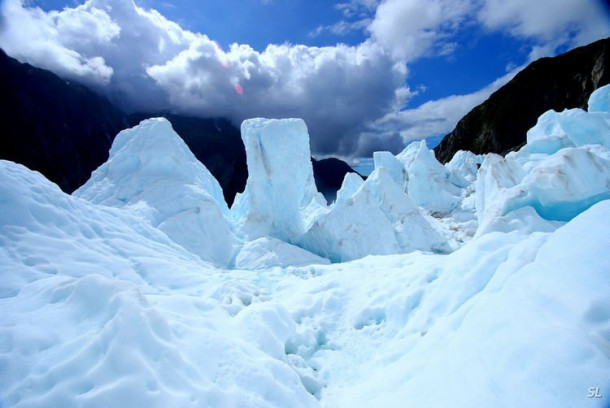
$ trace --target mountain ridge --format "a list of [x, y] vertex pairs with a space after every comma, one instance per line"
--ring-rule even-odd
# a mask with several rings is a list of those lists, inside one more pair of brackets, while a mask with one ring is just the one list
[[505, 154], [525, 144], [527, 131], [536, 124], [537, 118], [543, 113], [551, 109], [558, 111], [574, 108], [587, 108], [587, 100], [594, 90], [610, 82], [610, 37], [572, 50], [558, 56], [542, 58], [531, 63], [506, 84], [490, 95], [487, 100], [474, 108], [458, 122], [453, 131], [446, 135], [438, 146], [434, 149], [437, 159], [443, 163], [448, 162], [458, 150], [467, 150], [476, 154], [491, 153]]

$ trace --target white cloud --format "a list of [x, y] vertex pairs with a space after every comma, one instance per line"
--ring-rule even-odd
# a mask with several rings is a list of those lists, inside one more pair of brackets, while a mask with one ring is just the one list
[[305, 118], [311, 131], [313, 151], [322, 154], [327, 153], [352, 154], [361, 130], [403, 101], [408, 91], [404, 87], [406, 68], [381, 47], [369, 40], [357, 46], [311, 47], [300, 45], [270, 45], [261, 53], [246, 45], [233, 44], [226, 54], [206, 35], [190, 32], [153, 10], [146, 10], [127, 0], [89, 0], [79, 7], [46, 13], [39, 9], [23, 7], [18, 0], [7, 0], [2, 9], [4, 28], [0, 34], [0, 44], [9, 54], [36, 65], [51, 69], [66, 77], [77, 77], [92, 83], [107, 83], [104, 91], [130, 109], [147, 110], [169, 108], [202, 116], [226, 116], [238, 123], [244, 118], [256, 116]]
[[389, 113], [379, 120], [372, 126], [373, 134], [377, 135], [376, 144], [367, 139], [360, 142], [358, 154], [363, 157], [369, 155], [372, 151], [386, 149], [396, 151], [398, 147], [406, 145], [413, 141], [432, 136], [444, 135], [450, 132], [461, 118], [476, 106], [483, 102], [495, 91], [512, 79], [523, 67], [519, 67], [476, 92], [463, 95], [453, 95], [440, 99], [427, 102], [416, 108], [393, 112]]
[[309, 37], [316, 37], [325, 32], [329, 32], [337, 36], [344, 36], [356, 31], [363, 31], [367, 29], [370, 24], [372, 20], [368, 18], [364, 18], [356, 21], [349, 22], [351, 21], [342, 20], [330, 25], [321, 25], [317, 27], [309, 33]]
[[451, 56], [459, 45], [455, 35], [474, 28], [503, 32], [527, 41], [532, 46], [530, 57], [552, 55], [561, 47], [577, 45], [610, 35], [607, 17], [594, 0], [383, 0], [350, 0], [336, 5], [344, 18], [335, 24], [318, 28], [318, 34], [325, 30], [341, 36], [356, 30], [368, 30], [372, 37], [357, 46], [310, 47], [301, 45], [270, 45], [261, 53], [246, 45], [234, 44], [226, 54], [208, 36], [186, 30], [154, 10], [137, 6], [130, 0], [89, 0], [77, 7], [48, 12], [25, 6], [18, 0], [4, 0], [0, 5], [0, 47], [16, 58], [96, 86], [125, 107], [135, 110], [172, 109], [202, 116], [226, 116], [237, 122], [252, 116], [286, 117], [291, 116], [303, 117], [309, 125], [314, 153], [349, 155], [375, 149], [399, 149], [406, 141], [449, 132], [461, 117], [498, 87], [507, 77], [469, 95], [456, 95], [429, 102], [415, 109], [399, 110], [412, 93], [405, 84], [407, 73], [405, 63], [424, 56]]
[[336, 3], [335, 8], [341, 11], [343, 15], [347, 18], [351, 18], [355, 17], [362, 18], [368, 17], [370, 13], [375, 11], [381, 0], [351, 0], [341, 3]]
[[[93, 7], [87, 10], [73, 9], [65, 13], [57, 12], [46, 13], [37, 8], [24, 9], [18, 0], [6, 0], [2, 6], [2, 23], [0, 27], [0, 44], [6, 52], [22, 60], [54, 71], [62, 75], [80, 79], [89, 83], [102, 84], [108, 83], [113, 74], [113, 69], [107, 65], [103, 57], [90, 53], [77, 51], [74, 47], [78, 42], [82, 44], [88, 40], [105, 45], [120, 34], [120, 29], [103, 10]], [[73, 18], [77, 13], [79, 18]]]
[[377, 8], [375, 17], [369, 27], [372, 36], [381, 44], [391, 50], [396, 56], [409, 60], [413, 60], [424, 55], [435, 54], [446, 49], [446, 41], [458, 30], [473, 6], [469, 0], [430, 0], [426, 1], [414, 0], [386, 0]]
[[424, 56], [439, 56], [451, 54], [456, 47], [455, 35], [465, 28], [477, 27], [496, 32], [502, 32], [520, 39], [529, 40], [532, 44], [531, 58], [556, 54], [558, 49], [563, 49], [585, 44], [610, 35], [610, 17], [599, 0], [451, 0], [385, 0], [377, 7], [375, 16], [368, 28], [373, 38], [396, 55], [409, 61]]
[[546, 44], [557, 46], [567, 43], [572, 46], [585, 44], [610, 35], [610, 21], [600, 1], [594, 0], [535, 0], [484, 0], [483, 5], [479, 11], [478, 16], [479, 21], [486, 27], [493, 30], [506, 30], [513, 36], [524, 38], [531, 38], [540, 42], [539, 46]]
[[334, 7], [342, 13], [344, 18], [332, 24], [326, 25], [321, 25], [317, 27], [309, 33], [309, 37], [316, 37], [326, 32], [339, 36], [344, 36], [359, 31], [366, 31], [370, 25], [376, 9], [379, 4], [379, 0], [352, 0], [342, 3], [337, 3]]
[[[197, 45], [181, 53], [163, 65], [150, 67], [147, 72], [163, 89], [167, 90], [174, 105], [184, 107], [193, 112], [210, 112], [215, 115], [228, 115], [238, 121], [251, 116], [283, 117], [300, 116], [308, 123], [312, 137], [312, 149], [322, 154], [331, 152], [349, 154], [354, 148], [356, 139], [363, 127], [380, 117], [397, 103], [403, 103], [405, 91], [402, 87], [406, 73], [402, 65], [397, 64], [378, 46], [369, 42], [358, 46], [310, 47], [299, 45], [270, 45], [261, 54], [246, 45], [234, 44], [226, 55], [229, 63], [226, 68], [216, 62], [215, 50], [204, 44]], [[243, 90], [243, 95], [238, 95], [233, 89], [239, 83]]]

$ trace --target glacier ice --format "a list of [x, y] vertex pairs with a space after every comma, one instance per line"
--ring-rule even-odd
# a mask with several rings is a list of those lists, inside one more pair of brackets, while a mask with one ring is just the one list
[[344, 177], [344, 179], [340, 188], [337, 193], [336, 203], [344, 202], [351, 198], [356, 192], [364, 183], [363, 179], [355, 173], [347, 173]]
[[220, 185], [203, 164], [198, 161], [179, 136], [174, 132], [169, 121], [163, 118], [144, 120], [139, 126], [119, 132], [113, 143], [108, 161], [94, 171], [90, 180], [75, 192], [75, 196], [83, 198], [93, 203], [127, 209], [148, 219], [151, 224], [168, 235], [176, 242], [197, 255], [220, 266], [227, 266], [233, 258], [238, 242], [225, 218], [229, 211], [224, 199]]
[[471, 185], [476, 179], [478, 170], [484, 159], [483, 155], [475, 155], [474, 153], [467, 151], [457, 151], [453, 157], [445, 166], [449, 174], [448, 180], [454, 185], [461, 188], [465, 188]]
[[597, 89], [593, 91], [589, 98], [588, 103], [588, 112], [601, 112], [610, 113], [610, 86], [606, 85]]
[[443, 252], [447, 250], [445, 240], [430, 224], [421, 214], [415, 204], [408, 195], [404, 194], [402, 188], [394, 180], [390, 172], [386, 171], [385, 167], [380, 167], [373, 171], [364, 184], [364, 189], [368, 190], [375, 199], [380, 208], [391, 223], [401, 252], [410, 252], [416, 250]]
[[[570, 220], [597, 202], [610, 198], [610, 115], [603, 112], [588, 113], [577, 108], [561, 112], [549, 111], [540, 116], [537, 123], [527, 134], [527, 143], [521, 150], [509, 154], [504, 158], [492, 154], [488, 155], [481, 167], [476, 183], [477, 211], [480, 226], [477, 234], [481, 235], [496, 228], [495, 224], [507, 226], [503, 220], [511, 211], [530, 206], [543, 220], [562, 222]], [[595, 92], [602, 96], [610, 93], [610, 87], [604, 87]]]
[[424, 140], [418, 143], [413, 143], [409, 146], [400, 154], [397, 157], [406, 167], [408, 174], [408, 186], [407, 190], [410, 197], [417, 205], [425, 208], [432, 212], [444, 213], [448, 213], [456, 207], [460, 201], [461, 193], [460, 189], [449, 181], [449, 174], [447, 169], [440, 163], [436, 159], [433, 152], [428, 148]]
[[[610, 148], [610, 113], [601, 111], [589, 113], [580, 109], [571, 109], [561, 112], [549, 111], [540, 116], [535, 126], [527, 132], [527, 143], [521, 150], [523, 154], [539, 153], [544, 154], [552, 154], [564, 148], [582, 146], [588, 144], [598, 144]], [[600, 96], [606, 94], [599, 92]]]
[[347, 190], [353, 189], [357, 184], [351, 181], [353, 177], [347, 174], [342, 187], [338, 193], [338, 200], [327, 212], [317, 217], [305, 235], [300, 239], [299, 244], [308, 250], [330, 259], [336, 263], [355, 259], [368, 255], [388, 254], [418, 250], [431, 251], [443, 251], [447, 249], [445, 239], [426, 221], [410, 198], [403, 191], [401, 186], [397, 184], [385, 167], [378, 167], [349, 198], [344, 198]]
[[303, 388], [300, 378], [290, 366], [233, 333], [223, 304], [213, 298], [219, 287], [238, 284], [244, 277], [226, 275], [175, 243], [146, 220], [122, 208], [112, 208], [67, 195], [39, 174], [10, 162], [0, 161], [0, 271], [3, 278], [0, 284], [0, 406], [112, 406], [116, 407], [221, 406], [316, 406], [315, 399]]
[[[376, 169], [365, 182], [355, 174], [347, 174], [334, 205], [317, 202], [309, 168], [295, 169], [292, 162], [309, 163], [305, 126], [297, 121], [253, 121], [248, 147], [255, 154], [253, 176], [239, 206], [229, 211], [213, 178], [192, 157], [164, 120], [148, 121], [118, 137], [109, 160], [75, 196], [67, 195], [39, 174], [9, 161], [0, 162], [0, 407], [59, 406], [167, 407], [232, 406], [282, 407], [453, 406], [605, 406], [609, 388], [610, 292], [610, 154], [606, 122], [608, 87], [596, 91], [589, 102], [590, 112], [575, 110], [542, 114], [523, 148], [506, 156], [459, 153], [445, 167], [434, 161], [420, 143], [412, 144], [394, 159], [388, 153], [376, 154]], [[204, 252], [179, 240], [202, 235], [213, 241], [227, 239], [231, 249], [212, 265]], [[586, 399], [591, 386], [605, 398]], [[296, 133], [294, 150], [284, 136]], [[332, 264], [295, 244], [339, 263]], [[197, 218], [196, 207], [213, 219]], [[448, 244], [454, 252], [438, 255]], [[265, 168], [278, 180], [267, 180]], [[175, 229], [161, 227], [166, 219]]]
[[314, 253], [329, 259], [334, 262], [343, 262], [363, 257], [367, 255], [377, 255], [399, 253], [400, 249], [392, 223], [386, 216], [365, 182], [356, 192], [353, 196], [345, 200], [338, 201], [326, 212], [316, 217], [312, 224], [298, 242], [300, 246]]
[[301, 248], [272, 237], [263, 237], [245, 243], [237, 255], [234, 264], [235, 268], [242, 269], [262, 269], [274, 267], [303, 266], [314, 264], [328, 264], [329, 260], [316, 255]]
[[258, 118], [244, 121], [242, 125], [242, 135], [247, 155], [248, 177], [245, 190], [235, 201], [231, 209], [231, 216], [240, 236], [250, 240], [266, 236], [270, 236], [289, 242], [293, 242], [306, 231], [306, 213], [316, 210], [324, 205], [325, 201], [316, 189], [313, 177], [313, 171], [310, 158], [309, 138], [306, 124], [300, 119], [271, 120]]
[[536, 165], [521, 181], [518, 186], [514, 187], [516, 193], [508, 195], [503, 212], [509, 212], [513, 209], [531, 205], [544, 218], [549, 220], [566, 221], [571, 219], [589, 207], [596, 202], [610, 198], [610, 151], [599, 146], [586, 146], [579, 148], [565, 148], [550, 156]]
[[389, 152], [385, 151], [378, 152], [374, 152], [373, 157], [375, 170], [383, 166], [390, 175], [395, 183], [406, 191], [407, 191], [409, 178], [407, 170], [397, 158]]

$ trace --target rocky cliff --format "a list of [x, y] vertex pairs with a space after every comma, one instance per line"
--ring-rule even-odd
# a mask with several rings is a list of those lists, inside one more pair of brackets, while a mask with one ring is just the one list
[[571, 108], [587, 108], [588, 97], [596, 89], [610, 82], [610, 37], [573, 50], [553, 58], [542, 58], [530, 64], [509, 82], [495, 92], [484, 102], [475, 108], [459, 121], [454, 130], [446, 136], [435, 149], [436, 156], [443, 163], [449, 161], [458, 150], [468, 150], [478, 154], [490, 152], [503, 154], [522, 146], [526, 140], [526, 133], [536, 122], [538, 116], [550, 109], [558, 111]]

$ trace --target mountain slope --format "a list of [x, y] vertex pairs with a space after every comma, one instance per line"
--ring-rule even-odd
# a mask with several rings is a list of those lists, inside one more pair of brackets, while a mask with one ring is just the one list
[[125, 115], [105, 98], [96, 94], [84, 86], [66, 81], [48, 71], [39, 69], [10, 58], [0, 49], [0, 92], [3, 102], [3, 108], [0, 112], [0, 157], [23, 164], [31, 169], [39, 171], [67, 192], [73, 191], [85, 182], [90, 176], [91, 171], [108, 159], [108, 151], [115, 135], [126, 126]]
[[527, 130], [536, 124], [537, 118], [549, 109], [560, 111], [571, 108], [586, 108], [588, 98], [594, 90], [610, 82], [610, 37], [579, 48], [553, 58], [543, 58], [532, 63], [519, 73], [508, 83], [495, 92], [483, 103], [476, 107], [458, 122], [455, 129], [447, 135], [435, 149], [436, 157], [443, 163], [448, 162], [458, 150], [468, 150], [478, 154], [491, 152], [503, 154], [525, 144]]

